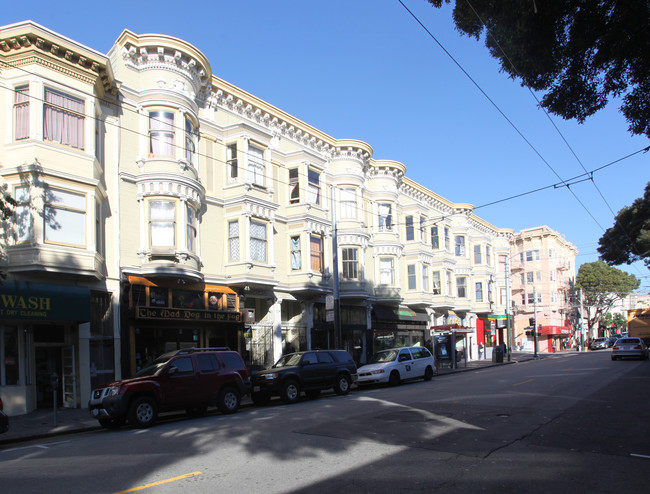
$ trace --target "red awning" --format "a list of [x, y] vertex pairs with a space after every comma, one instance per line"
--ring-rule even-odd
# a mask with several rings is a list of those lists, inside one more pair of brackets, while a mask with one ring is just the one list
[[551, 335], [570, 336], [572, 333], [572, 328], [565, 326], [558, 326], [549, 325], [545, 326], [542, 326], [539, 332], [540, 335]]

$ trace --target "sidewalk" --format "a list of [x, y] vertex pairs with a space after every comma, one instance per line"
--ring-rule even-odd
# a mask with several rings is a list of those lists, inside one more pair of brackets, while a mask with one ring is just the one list
[[[50, 409], [39, 409], [24, 415], [14, 416], [9, 417], [9, 431], [0, 435], [0, 448], [4, 449], [7, 445], [31, 440], [100, 429], [97, 420], [91, 417], [87, 408], [81, 409], [59, 408], [56, 415], [56, 427], [54, 423], [54, 411]], [[461, 361], [456, 369], [443, 368], [439, 370], [438, 377], [469, 371], [476, 370], [534, 360], [533, 353], [513, 352], [511, 362], [505, 361], [501, 363], [494, 363], [490, 360], [476, 360], [467, 362]], [[242, 407], [253, 405], [250, 399], [242, 400]], [[542, 354], [537, 358], [542, 358], [548, 354]]]

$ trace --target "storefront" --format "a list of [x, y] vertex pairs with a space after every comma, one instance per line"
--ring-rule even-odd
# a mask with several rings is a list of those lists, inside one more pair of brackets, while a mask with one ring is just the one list
[[237, 351], [243, 355], [245, 351], [244, 331], [237, 293], [228, 287], [201, 283], [181, 284], [169, 281], [157, 281], [140, 277], [129, 277], [122, 290], [126, 304], [123, 315], [129, 338], [122, 338], [123, 375], [130, 376], [158, 356], [164, 353], [189, 347], [227, 347]]
[[87, 399], [91, 384], [88, 362], [89, 351], [91, 302], [90, 290], [85, 287], [10, 280], [0, 285], [0, 392], [9, 415], [26, 413], [38, 407], [53, 408], [55, 395], [57, 406], [78, 407]]
[[[340, 349], [346, 350], [353, 358], [357, 364], [363, 364], [367, 362], [371, 354], [369, 349], [371, 345], [367, 321], [367, 306], [340, 305], [341, 338]], [[313, 324], [311, 334], [311, 348], [336, 348], [336, 339], [334, 321], [328, 321], [326, 306], [321, 303], [315, 303], [313, 310]]]
[[404, 306], [396, 306], [375, 305], [371, 311], [372, 347], [372, 354], [384, 349], [419, 345], [424, 346], [427, 340], [429, 317], [425, 310], [414, 309]]
[[539, 333], [539, 343], [541, 351], [546, 351], [550, 353], [565, 350], [570, 347], [569, 340], [572, 333], [572, 327], [566, 326], [546, 325], [548, 326], [541, 326]]

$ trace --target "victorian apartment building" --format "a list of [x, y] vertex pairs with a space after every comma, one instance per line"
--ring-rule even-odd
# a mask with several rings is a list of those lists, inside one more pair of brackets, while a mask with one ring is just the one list
[[538, 350], [543, 351], [557, 351], [571, 346], [577, 314], [577, 309], [573, 294], [575, 279], [575, 261], [578, 250], [560, 234], [546, 226], [522, 230], [513, 236], [511, 254], [512, 292], [514, 311], [514, 342], [524, 349], [532, 349], [534, 344], [534, 335], [530, 334], [536, 321], [538, 329]]
[[[454, 329], [464, 334], [469, 355], [477, 355], [476, 345], [501, 342], [507, 303], [506, 269], [513, 230], [495, 227], [474, 214], [472, 205], [453, 203], [406, 177], [406, 166], [397, 161], [376, 159], [369, 143], [332, 137], [217, 77], [199, 48], [166, 35], [138, 35], [125, 29], [106, 55], [28, 21], [0, 28], [0, 174], [5, 191], [17, 201], [14, 217], [3, 224], [1, 270], [8, 274], [0, 289], [0, 392], [9, 412], [17, 415], [52, 403], [54, 373], [62, 406], [85, 407], [93, 385], [132, 375], [159, 353], [191, 346], [236, 348], [252, 368], [270, 364], [285, 350], [342, 347], [363, 364], [376, 349], [411, 344], [427, 344], [438, 334]], [[521, 247], [548, 256], [550, 246], [529, 247], [525, 237]], [[333, 314], [338, 314], [340, 331], [335, 330]], [[557, 264], [566, 254], [557, 247]]]

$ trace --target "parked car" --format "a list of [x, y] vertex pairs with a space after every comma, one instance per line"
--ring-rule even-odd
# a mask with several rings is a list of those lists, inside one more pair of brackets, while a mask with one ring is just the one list
[[426, 381], [431, 380], [437, 369], [434, 357], [426, 347], [408, 347], [383, 350], [374, 354], [369, 364], [363, 366], [358, 369], [359, 378], [357, 382], [360, 385], [387, 383], [391, 385], [396, 385], [405, 380], [422, 378]]
[[620, 337], [611, 337], [607, 339], [607, 348], [609, 348], [613, 347], [615, 343], [619, 338]]
[[601, 337], [599, 338], [592, 339], [589, 345], [589, 349], [592, 350], [606, 349], [607, 347], [608, 338]]
[[357, 381], [357, 367], [349, 353], [343, 350], [312, 350], [283, 355], [270, 369], [265, 370], [254, 373], [251, 378], [253, 388], [252, 393], [252, 399], [255, 404], [266, 404], [272, 396], [279, 396], [286, 403], [293, 403], [299, 400], [302, 390], [311, 399], [318, 397], [322, 390], [333, 389], [338, 395], [344, 395], [349, 392], [351, 384]]
[[0, 433], [4, 433], [8, 431], [9, 427], [9, 420], [8, 416], [4, 413], [4, 408], [1, 396], [0, 399]]
[[623, 338], [618, 339], [612, 348], [611, 359], [614, 360], [620, 359], [626, 357], [634, 357], [643, 360], [648, 358], [649, 352], [648, 348], [641, 338], [633, 337]]
[[250, 393], [251, 387], [247, 369], [241, 357], [238, 353], [227, 348], [190, 348], [167, 353], [159, 357], [135, 374], [133, 378], [125, 379], [95, 388], [92, 393], [89, 403], [90, 416], [97, 418], [101, 425], [108, 428], [120, 426], [127, 421], [132, 425], [138, 427], [149, 427], [156, 421], [159, 412], [178, 410], [186, 410], [192, 414], [204, 414], [208, 406], [217, 406], [222, 413], [234, 413], [239, 409], [241, 397]]

